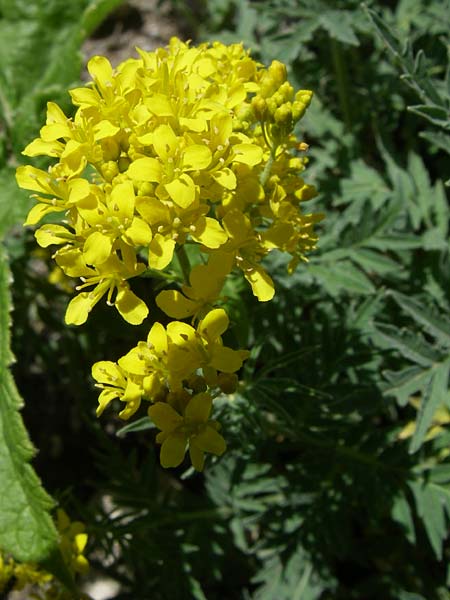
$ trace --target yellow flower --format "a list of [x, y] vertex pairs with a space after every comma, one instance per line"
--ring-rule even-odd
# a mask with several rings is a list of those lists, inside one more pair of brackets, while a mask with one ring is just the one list
[[218, 298], [226, 277], [231, 271], [233, 260], [233, 256], [219, 251], [209, 256], [208, 264], [195, 266], [191, 271], [190, 276], [190, 286], [182, 285], [182, 293], [176, 290], [167, 290], [160, 292], [156, 299], [157, 305], [168, 315], [177, 319], [182, 319], [193, 315], [194, 319], [203, 312], [211, 307]]
[[140, 405], [143, 391], [139, 382], [131, 378], [126, 371], [112, 361], [99, 361], [92, 366], [92, 377], [98, 382], [94, 385], [102, 390], [98, 399], [99, 405], [96, 412], [97, 416], [100, 416], [111, 401], [117, 398], [127, 406], [119, 413], [120, 418], [127, 419], [137, 411]]
[[220, 456], [226, 449], [225, 439], [217, 432], [218, 426], [217, 422], [209, 420], [212, 404], [212, 400], [208, 393], [200, 393], [191, 398], [182, 415], [177, 412], [167, 403], [157, 402], [148, 409], [148, 414], [155, 424], [161, 431], [157, 436], [156, 441], [162, 444], [160, 457], [161, 465], [166, 468], [179, 466], [184, 458], [187, 446], [189, 446], [189, 453], [192, 464], [197, 471], [202, 471], [204, 466], [204, 453], [208, 452]]
[[115, 255], [113, 255], [96, 267], [90, 267], [85, 263], [82, 252], [78, 250], [69, 250], [55, 255], [57, 263], [63, 270], [65, 274], [74, 277], [80, 277], [83, 283], [76, 288], [78, 291], [87, 287], [95, 286], [91, 292], [81, 292], [70, 301], [66, 311], [65, 320], [67, 324], [81, 325], [86, 321], [90, 312], [102, 297], [106, 294], [108, 304], [115, 307], [125, 320], [132, 324], [140, 324], [148, 314], [148, 309], [145, 303], [132, 292], [126, 280], [141, 274], [146, 267], [141, 263], [137, 263], [134, 251], [126, 247], [121, 247], [123, 262]]

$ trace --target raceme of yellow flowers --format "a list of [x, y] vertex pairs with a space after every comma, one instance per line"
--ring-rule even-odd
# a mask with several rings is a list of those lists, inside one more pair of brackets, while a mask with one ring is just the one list
[[[193, 47], [173, 37], [168, 46], [152, 52], [138, 50], [139, 58], [127, 60], [114, 69], [106, 58], [97, 55], [87, 63], [92, 82], [69, 92], [77, 112], [69, 119], [55, 103], [48, 103], [47, 120], [38, 137], [24, 149], [25, 156], [47, 155], [58, 160], [47, 172], [29, 165], [17, 169], [18, 186], [33, 191], [36, 202], [24, 224], [34, 225], [52, 213], [50, 221], [35, 231], [40, 247], [59, 246], [53, 257], [66, 276], [80, 280], [65, 316], [66, 324], [81, 325], [104, 295], [130, 325], [141, 324], [149, 312], [146, 300], [135, 295], [128, 280], [146, 274], [157, 276], [168, 270], [175, 256], [179, 260], [184, 278], [177, 289], [164, 289], [156, 298], [157, 305], [173, 320], [166, 327], [155, 321], [146, 339], [116, 362], [102, 361], [93, 365], [92, 374], [101, 390], [97, 415], [114, 399], [124, 404], [119, 416], [127, 420], [146, 400], [150, 418], [161, 431], [156, 438], [161, 446], [161, 465], [172, 468], [182, 463], [187, 447], [194, 469], [202, 470], [205, 452], [221, 455], [226, 446], [218, 423], [210, 418], [214, 397], [236, 390], [237, 374], [249, 352], [224, 346], [222, 336], [230, 324], [220, 292], [229, 274], [241, 271], [259, 302], [272, 300], [275, 286], [262, 261], [273, 248], [291, 254], [290, 272], [317, 243], [313, 228], [322, 215], [302, 213], [302, 203], [316, 195], [315, 189], [300, 177], [307, 163], [306, 144], [298, 140], [292, 131], [312, 100], [310, 90], [293, 91], [284, 65], [276, 60], [267, 68], [255, 61], [239, 43], [227, 46], [217, 42]], [[190, 266], [187, 248], [197, 247], [198, 264]]]

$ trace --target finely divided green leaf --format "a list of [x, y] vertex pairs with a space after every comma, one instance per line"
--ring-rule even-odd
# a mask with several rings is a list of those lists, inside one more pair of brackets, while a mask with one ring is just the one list
[[422, 520], [432, 547], [438, 559], [442, 560], [442, 545], [448, 534], [443, 498], [441, 491], [438, 486], [425, 483], [421, 483], [412, 480], [409, 484], [413, 492], [415, 499], [417, 511]]
[[389, 290], [388, 295], [394, 299], [398, 306], [411, 316], [419, 325], [423, 326], [426, 332], [435, 337], [442, 345], [450, 347], [450, 321], [445, 314], [437, 314], [436, 311], [430, 308], [410, 297], [395, 291]]
[[435, 413], [439, 406], [446, 401], [450, 361], [447, 361], [434, 371], [426, 387], [425, 392], [422, 398], [416, 421], [416, 428], [410, 444], [410, 452], [413, 453], [419, 449], [432, 422]]

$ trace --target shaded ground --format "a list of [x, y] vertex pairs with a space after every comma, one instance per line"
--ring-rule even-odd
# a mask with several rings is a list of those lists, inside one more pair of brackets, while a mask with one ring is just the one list
[[115, 66], [127, 58], [137, 56], [135, 49], [136, 46], [146, 50], [152, 50], [160, 46], [166, 45], [170, 37], [177, 35], [183, 37], [182, 32], [185, 28], [183, 24], [175, 22], [171, 9], [170, 3], [153, 0], [130, 0], [117, 9], [84, 44], [82, 50], [86, 60], [97, 54], [107, 56], [111, 62]]

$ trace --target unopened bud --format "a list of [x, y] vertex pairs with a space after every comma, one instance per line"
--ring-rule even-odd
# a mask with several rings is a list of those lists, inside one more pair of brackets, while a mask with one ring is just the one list
[[254, 114], [257, 120], [264, 121], [267, 113], [267, 104], [265, 100], [261, 96], [257, 95], [252, 99], [251, 104]]
[[276, 82], [278, 87], [286, 81], [287, 77], [287, 72], [286, 65], [277, 60], [273, 60], [271, 64], [268, 71], [272, 77]]

